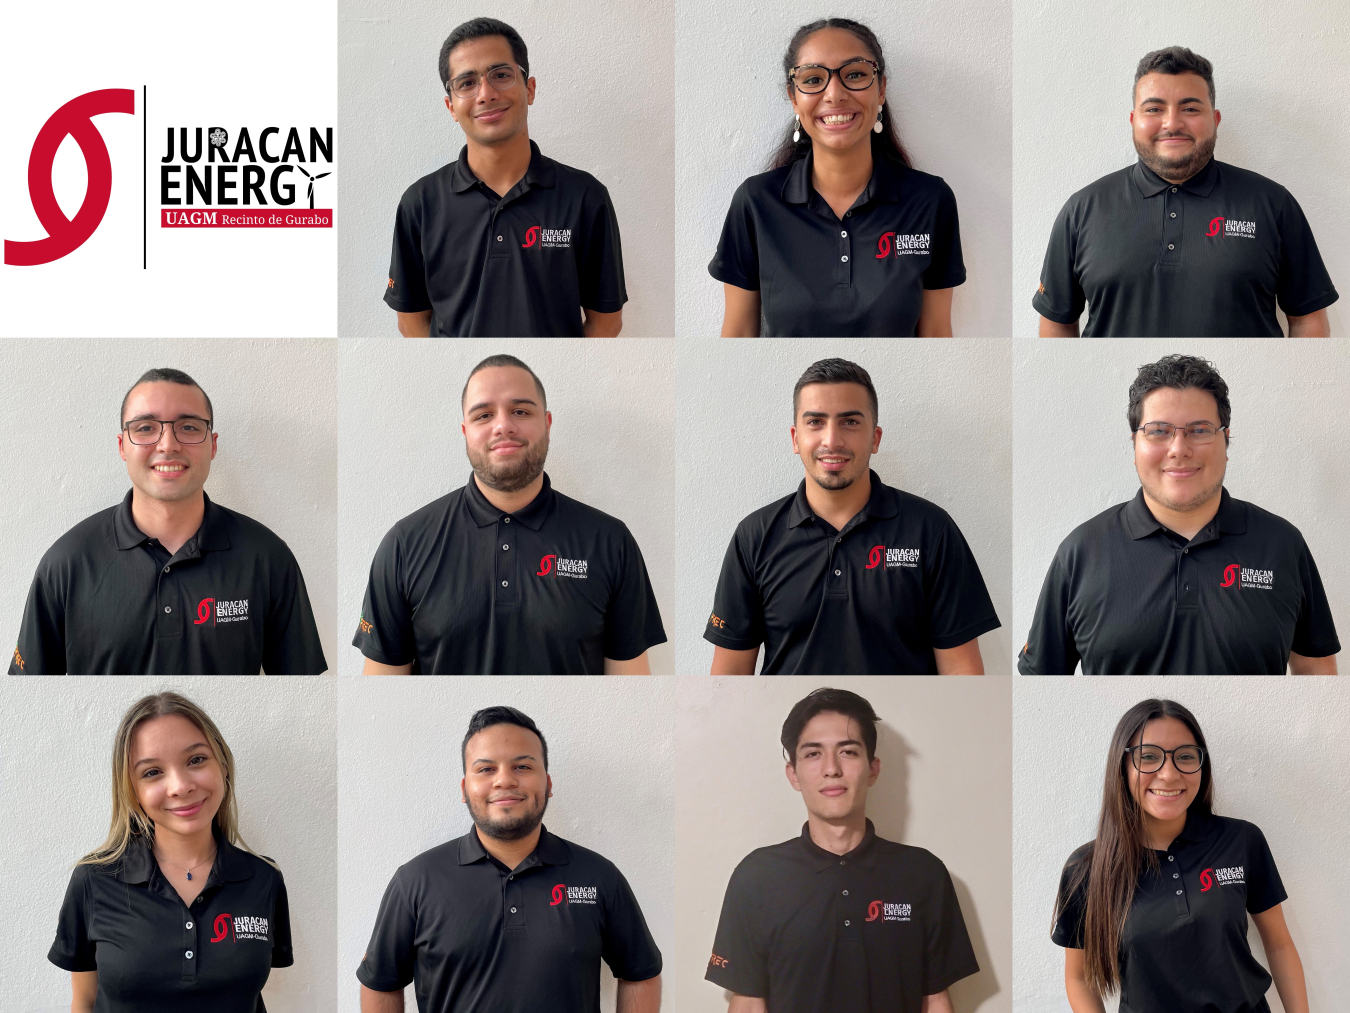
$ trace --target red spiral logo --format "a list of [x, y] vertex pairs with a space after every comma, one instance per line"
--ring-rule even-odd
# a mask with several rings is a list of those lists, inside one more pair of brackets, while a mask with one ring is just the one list
[[232, 916], [228, 913], [222, 913], [215, 918], [213, 925], [215, 934], [210, 941], [214, 943], [222, 941], [232, 932]]
[[565, 884], [557, 884], [552, 888], [551, 895], [552, 898], [550, 906], [557, 906], [565, 902], [567, 898], [566, 893], [566, 888]]
[[868, 558], [868, 562], [865, 569], [873, 569], [880, 565], [884, 555], [885, 549], [885, 545], [875, 545], [869, 551]]
[[874, 921], [881, 915], [882, 907], [882, 902], [878, 901], [873, 901], [869, 903], [868, 914], [865, 921], [870, 922]]
[[214, 603], [215, 598], [205, 598], [199, 604], [197, 608], [198, 618], [194, 621], [194, 625], [199, 625], [208, 622], [211, 618], [212, 610], [210, 606]]
[[1201, 885], [1201, 892], [1207, 892], [1213, 885], [1213, 880], [1211, 874], [1213, 868], [1207, 868], [1201, 871], [1199, 877]]
[[536, 575], [541, 576], [549, 574], [553, 569], [553, 562], [556, 558], [556, 554], [549, 554], [541, 557], [540, 568]]
[[879, 239], [878, 244], [878, 252], [875, 259], [881, 259], [890, 255], [891, 249], [891, 237], [895, 235], [895, 232], [891, 231], [882, 234]]
[[1222, 228], [1222, 224], [1226, 219], [1223, 217], [1215, 217], [1210, 221], [1206, 235], [1210, 237], [1218, 235]]
[[540, 229], [538, 225], [528, 227], [526, 234], [526, 241], [520, 245], [524, 248], [528, 248], [533, 246], [537, 241]]
[[1220, 587], [1229, 587], [1233, 585], [1237, 578], [1240, 568], [1240, 564], [1231, 564], [1225, 567], [1223, 578]]

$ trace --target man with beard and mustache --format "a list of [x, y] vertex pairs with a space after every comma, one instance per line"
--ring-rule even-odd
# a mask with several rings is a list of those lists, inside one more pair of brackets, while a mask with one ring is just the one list
[[1024, 674], [1073, 674], [1080, 660], [1084, 674], [1284, 674], [1335, 674], [1339, 641], [1317, 567], [1299, 530], [1278, 516], [1230, 496], [1224, 485], [1232, 413], [1226, 384], [1211, 362], [1188, 355], [1171, 355], [1140, 368], [1129, 393], [1128, 416], [1140, 489], [1132, 501], [1112, 507], [1076, 528], [1059, 546], [1045, 579], [1018, 669]]
[[1290, 336], [1328, 337], [1327, 307], [1338, 298], [1300, 205], [1285, 188], [1259, 174], [1213, 159], [1219, 121], [1211, 62], [1183, 47], [1171, 47], [1146, 54], [1137, 67], [1131, 122], [1138, 163], [1099, 179], [1070, 198], [1055, 221], [1033, 305], [1041, 316], [1040, 337], [1076, 337], [1083, 307], [1089, 311], [1084, 337], [1191, 336], [1282, 336], [1276, 305], [1287, 314]]
[[621, 872], [603, 856], [550, 834], [541, 823], [553, 790], [546, 742], [534, 722], [515, 707], [493, 706], [474, 713], [462, 744], [462, 796], [475, 826], [467, 834], [421, 854], [397, 870], [382, 899], [370, 942], [358, 971], [361, 1013], [403, 1013], [403, 988], [414, 982], [419, 1013], [523, 1013], [545, 1009], [553, 1013], [599, 1013], [599, 965], [602, 958], [618, 980], [618, 1013], [656, 1013], [660, 1005], [662, 959], [631, 889]]
[[640, 549], [623, 522], [555, 491], [544, 469], [552, 420], [541, 381], [525, 363], [511, 355], [493, 355], [474, 367], [462, 393], [464, 438], [473, 476], [465, 485], [399, 521], [384, 538], [374, 558], [354, 645], [364, 653], [366, 674], [650, 674], [646, 650], [667, 640]]
[[727, 550], [704, 637], [715, 646], [711, 674], [754, 674], [761, 644], [766, 650], [761, 674], [984, 674], [977, 637], [1000, 626], [977, 564], [957, 525], [945, 511], [928, 501], [885, 485], [868, 464], [881, 443], [876, 390], [866, 369], [837, 357], [814, 362], [796, 382], [791, 446], [804, 465], [805, 477], [795, 493], [753, 512], [739, 524]]

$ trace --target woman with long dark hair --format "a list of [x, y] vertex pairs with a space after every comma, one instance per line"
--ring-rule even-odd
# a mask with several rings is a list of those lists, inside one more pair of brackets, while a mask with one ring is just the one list
[[944, 180], [915, 170], [900, 141], [886, 97], [886, 63], [880, 42], [868, 27], [846, 18], [827, 18], [802, 26], [793, 36], [783, 60], [786, 88], [795, 117], [767, 172], [746, 179], [734, 196], [709, 272], [725, 286], [724, 336], [951, 336], [951, 290], [965, 281], [955, 198]]
[[[1096, 839], [1074, 851], [1065, 866], [1056, 903], [1053, 941], [1065, 948], [1065, 988], [1073, 1013], [1102, 1013], [1104, 997], [1119, 991], [1121, 1013], [1270, 1013], [1265, 997], [1273, 979], [1287, 1013], [1309, 1013], [1303, 968], [1280, 907], [1287, 896], [1263, 834], [1250, 822], [1214, 815], [1212, 766], [1204, 736], [1192, 712], [1172, 700], [1147, 699], [1132, 707], [1119, 721], [1111, 741]], [[1270, 968], [1269, 972], [1253, 957], [1247, 939], [1248, 914], [1259, 931]]]
[[197, 705], [173, 692], [141, 698], [124, 716], [115, 737], [112, 761], [112, 816], [108, 839], [76, 864], [60, 914], [56, 938], [48, 956], [53, 964], [71, 972], [73, 1013], [266, 1013], [261, 993], [271, 968], [293, 964], [286, 889], [275, 864], [250, 852], [238, 834], [233, 755], [217, 727]]

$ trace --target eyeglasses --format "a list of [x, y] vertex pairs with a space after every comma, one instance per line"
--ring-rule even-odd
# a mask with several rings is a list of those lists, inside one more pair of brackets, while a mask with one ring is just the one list
[[1159, 746], [1147, 744], [1129, 747], [1125, 750], [1131, 757], [1134, 766], [1140, 773], [1154, 773], [1162, 769], [1168, 755], [1172, 755], [1174, 765], [1179, 772], [1185, 774], [1192, 774], [1201, 770], [1206, 753], [1205, 749], [1196, 745], [1184, 745], [1171, 750], [1164, 750]]
[[873, 61], [864, 59], [850, 62], [838, 68], [831, 69], [820, 65], [801, 65], [791, 69], [788, 80], [796, 86], [797, 90], [805, 94], [816, 94], [822, 92], [828, 87], [831, 76], [836, 74], [846, 89], [856, 91], [867, 90], [879, 74], [879, 66]]
[[123, 427], [132, 443], [136, 445], [153, 445], [158, 443], [161, 438], [164, 426], [171, 426], [176, 440], [184, 444], [199, 444], [205, 442], [210, 433], [211, 427], [210, 420], [195, 418], [183, 418], [170, 422], [153, 419], [139, 419], [126, 423]]
[[1134, 432], [1142, 432], [1146, 440], [1160, 445], [1170, 443], [1177, 431], [1183, 431], [1190, 442], [1198, 445], [1212, 442], [1219, 431], [1226, 431], [1206, 422], [1189, 424], [1185, 426], [1178, 426], [1164, 422], [1148, 422]]
[[[486, 78], [490, 86], [497, 91], [505, 91], [514, 87], [519, 79], [527, 75], [523, 68], [502, 65], [488, 69]], [[469, 72], [447, 83], [447, 92], [457, 97], [467, 97], [477, 92], [482, 78], [477, 72]]]

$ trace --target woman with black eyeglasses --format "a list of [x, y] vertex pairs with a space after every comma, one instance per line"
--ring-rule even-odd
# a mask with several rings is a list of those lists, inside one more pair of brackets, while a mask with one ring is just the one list
[[886, 63], [879, 40], [868, 27], [845, 18], [826, 18], [801, 27], [792, 38], [782, 64], [795, 119], [766, 173], [748, 178], [735, 193], [709, 272], [725, 286], [724, 336], [951, 336], [951, 290], [965, 281], [955, 197], [943, 179], [915, 170], [902, 146], [886, 101]]
[[[1111, 741], [1097, 837], [1073, 853], [1065, 866], [1056, 903], [1052, 940], [1064, 948], [1066, 992], [1073, 1013], [1103, 1013], [1103, 997], [1119, 991], [1121, 1013], [1270, 1013], [1264, 996], [1273, 980], [1287, 1013], [1309, 1013], [1303, 969], [1280, 906], [1287, 896], [1264, 836], [1255, 825], [1212, 813], [1213, 779], [1205, 739], [1194, 716], [1176, 701], [1152, 699], [1137, 704], [1120, 719]], [[1270, 971], [1254, 959], [1247, 941], [1248, 914], [1260, 933]]]

